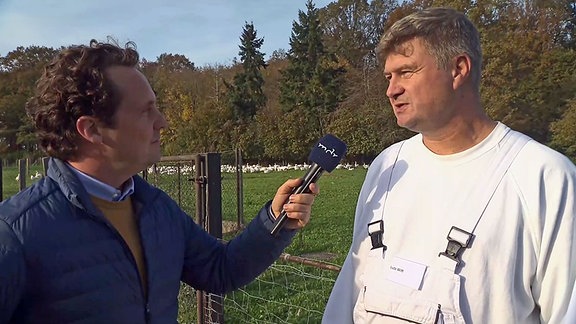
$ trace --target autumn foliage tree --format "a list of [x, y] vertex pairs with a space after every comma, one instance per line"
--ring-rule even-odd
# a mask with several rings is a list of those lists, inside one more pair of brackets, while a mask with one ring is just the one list
[[[409, 131], [398, 127], [386, 96], [387, 83], [382, 74], [382, 62], [377, 62], [373, 50], [383, 32], [399, 19], [413, 11], [431, 6], [449, 6], [465, 12], [480, 30], [483, 53], [483, 67], [481, 93], [483, 105], [490, 116], [576, 159], [575, 109], [576, 77], [576, 0], [520, 0], [516, 1], [494, 0], [414, 0], [401, 2], [390, 0], [337, 0], [320, 9], [309, 0], [292, 25], [289, 48], [274, 50], [266, 62], [265, 53], [259, 52], [264, 40], [259, 38], [252, 23], [243, 25], [239, 45], [239, 59], [228, 65], [197, 66], [182, 54], [164, 53], [152, 61], [142, 60], [140, 67], [150, 81], [157, 95], [160, 108], [170, 125], [163, 133], [163, 153], [167, 155], [188, 154], [198, 152], [224, 152], [240, 147], [249, 161], [268, 163], [304, 162], [314, 142], [326, 133], [333, 133], [348, 144], [347, 160], [368, 163], [386, 146], [412, 135]], [[20, 47], [0, 58], [0, 154], [9, 159], [36, 154], [32, 127], [25, 113], [24, 107], [45, 64], [58, 52], [54, 48]]]
[[34, 46], [28, 47], [19, 47], [5, 56], [0, 58], [0, 152], [4, 157], [17, 158], [24, 154], [35, 157], [38, 153], [36, 142], [31, 121], [27, 116], [25, 110], [25, 104], [32, 95], [36, 81], [40, 76], [45, 65], [56, 55], [57, 51], [51, 48]]
[[568, 102], [568, 105], [561, 119], [555, 121], [551, 124], [552, 138], [550, 146], [564, 153], [572, 159], [576, 164], [576, 96]]

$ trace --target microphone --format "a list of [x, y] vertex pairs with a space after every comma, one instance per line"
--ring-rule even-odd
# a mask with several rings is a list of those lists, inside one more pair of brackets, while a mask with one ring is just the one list
[[[332, 172], [342, 159], [347, 150], [347, 147], [345, 143], [336, 137], [330, 134], [327, 134], [318, 141], [310, 153], [308, 160], [311, 162], [311, 166], [307, 173], [304, 175], [302, 183], [297, 187], [292, 190], [292, 194], [308, 193], [310, 192], [309, 185], [316, 182], [325, 171]], [[282, 228], [288, 217], [286, 212], [283, 209], [280, 215], [275, 222], [271, 234], [274, 235]]]

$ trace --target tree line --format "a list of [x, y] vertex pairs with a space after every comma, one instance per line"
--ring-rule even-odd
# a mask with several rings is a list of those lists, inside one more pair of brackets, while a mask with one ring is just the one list
[[[385, 93], [387, 84], [373, 51], [381, 35], [391, 24], [412, 11], [431, 6], [448, 6], [466, 12], [480, 30], [483, 49], [482, 102], [490, 116], [576, 159], [576, 0], [536, 1], [485, 0], [481, 1], [441, 1], [417, 0], [400, 2], [393, 0], [337, 0], [320, 9], [310, 0], [293, 23], [288, 50], [279, 49], [267, 56], [260, 50], [265, 40], [258, 37], [256, 25], [247, 21], [240, 32], [238, 57], [230, 64], [198, 67], [182, 54], [163, 53], [154, 61], [141, 60], [141, 69], [148, 78], [157, 95], [159, 106], [171, 126], [163, 132], [163, 154], [168, 155], [223, 151], [241, 148], [246, 161], [262, 163], [284, 163], [305, 161], [313, 143], [327, 133], [332, 133], [348, 144], [347, 162], [369, 163], [384, 147], [414, 134], [398, 127]], [[39, 156], [32, 127], [24, 108], [44, 67], [60, 49], [31, 46], [17, 48], [0, 58], [0, 154], [7, 159]]]

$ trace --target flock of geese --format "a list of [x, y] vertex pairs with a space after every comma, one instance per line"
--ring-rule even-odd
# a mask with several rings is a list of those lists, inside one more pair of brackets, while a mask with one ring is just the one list
[[[242, 171], [245, 173], [267, 173], [292, 170], [308, 170], [311, 166], [305, 163], [303, 164], [273, 165], [265, 166], [247, 164], [242, 166]], [[156, 173], [169, 175], [178, 173], [185, 174], [190, 174], [194, 172], [194, 166], [185, 165], [180, 167], [172, 165], [155, 165], [148, 168], [148, 173]], [[353, 163], [355, 164], [339, 164], [335, 169], [340, 169], [353, 170], [359, 168], [367, 169], [369, 165]], [[221, 172], [230, 173], [236, 172], [236, 166], [232, 165], [221, 165]], [[33, 174], [29, 176], [32, 181], [40, 178], [43, 176], [38, 170]], [[16, 181], [20, 181], [20, 174], [18, 174], [15, 179]]]

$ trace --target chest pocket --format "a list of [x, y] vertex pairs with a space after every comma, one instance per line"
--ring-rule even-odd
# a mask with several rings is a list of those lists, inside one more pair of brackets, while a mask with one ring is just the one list
[[363, 278], [365, 283], [362, 293], [360, 293], [354, 309], [354, 323], [415, 323], [438, 324], [442, 323], [465, 324], [460, 308], [459, 301], [461, 277], [445, 269], [436, 269], [428, 268], [423, 280], [422, 286], [420, 290], [410, 288], [383, 278], [383, 272], [378, 276], [369, 274]]

